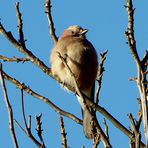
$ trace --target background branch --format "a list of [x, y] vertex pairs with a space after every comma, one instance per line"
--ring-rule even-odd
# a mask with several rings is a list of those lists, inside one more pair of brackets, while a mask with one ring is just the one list
[[9, 100], [7, 93], [5, 82], [4, 77], [2, 71], [2, 63], [0, 66], [0, 76], [2, 88], [3, 92], [6, 105], [8, 111], [9, 123], [9, 127], [11, 135], [13, 142], [15, 148], [18, 148], [18, 144], [17, 139], [15, 133], [14, 127], [13, 116], [13, 111], [10, 103]]
[[141, 134], [140, 136], [139, 130], [136, 125], [134, 120], [132, 114], [129, 114], [128, 117], [131, 123], [133, 132], [134, 134], [135, 141], [134, 142], [130, 142], [132, 143], [132, 147], [135, 148], [140, 148]]
[[[125, 32], [128, 42], [129, 47], [135, 62], [137, 67], [137, 85], [139, 92], [141, 101], [142, 109], [142, 115], [144, 127], [144, 131], [146, 143], [146, 147], [148, 147], [148, 121], [147, 100], [147, 91], [146, 93], [147, 88], [147, 84], [144, 84], [147, 82], [146, 79], [145, 71], [143, 71], [145, 68], [143, 70], [143, 66], [145, 66], [141, 64], [144, 64], [141, 62], [137, 52], [136, 43], [134, 35], [134, 11], [133, 7], [132, 0], [127, 0], [126, 3], [126, 7], [128, 19], [128, 27], [126, 32]], [[147, 53], [145, 57], [147, 58]]]
[[[78, 102], [83, 102], [83, 107], [80, 103], [81, 108], [82, 108], [87, 111], [91, 118], [92, 118], [92, 122], [93, 121], [97, 131], [97, 133], [93, 133], [95, 134], [99, 133], [97, 134], [99, 135], [94, 135], [94, 139], [95, 137], [96, 136], [100, 137], [104, 145], [104, 147], [109, 148], [111, 148], [112, 147], [106, 136], [100, 126], [97, 120], [97, 119], [94, 118], [94, 117], [89, 110], [86, 102], [87, 102], [86, 98], [85, 100], [79, 88], [78, 87], [75, 77], [69, 66], [67, 64], [65, 60], [58, 51], [57, 53], [58, 55], [61, 60], [69, 72], [69, 74], [70, 74], [75, 87], [75, 90], [77, 94], [80, 98], [81, 100], [79, 101], [78, 99]], [[89, 98], [88, 100], [90, 100]]]
[[[3, 71], [4, 78], [9, 81], [15, 85], [20, 89], [22, 89], [29, 94], [38, 99], [42, 101], [48, 105], [52, 107], [51, 108], [62, 115], [63, 115], [71, 119], [77, 123], [82, 125], [82, 120], [81, 120], [73, 115], [69, 113], [64, 111], [51, 102], [49, 99], [38, 94], [24, 84], [24, 83], [22, 84], [17, 80], [11, 77], [4, 72]], [[105, 117], [116, 127], [120, 130], [127, 136], [131, 139], [135, 140], [133, 138], [133, 134], [125, 127], [116, 119], [108, 112], [102, 107], [98, 105], [86, 98], [86, 101], [95, 109], [99, 112]], [[141, 144], [144, 148], [144, 145], [141, 141]]]
[[29, 116], [28, 122], [28, 126], [27, 123], [25, 114], [24, 99], [23, 89], [21, 89], [21, 96], [22, 106], [22, 110], [23, 118], [25, 126], [25, 129], [22, 128], [18, 122], [16, 122], [17, 124], [25, 133], [37, 146], [41, 148], [45, 148], [44, 143], [40, 143], [33, 135], [31, 131], [31, 116]]
[[95, 99], [97, 99], [95, 101], [97, 105], [99, 102], [99, 95], [101, 88], [102, 81], [103, 75], [104, 70], [105, 72], [104, 67], [104, 62], [106, 59], [106, 55], [108, 51], [107, 49], [105, 52], [104, 50], [104, 52], [100, 54], [100, 59], [98, 72], [97, 77], [98, 87], [97, 85], [96, 95]]
[[19, 6], [19, 2], [16, 2], [16, 12], [18, 20], [18, 28], [19, 38], [19, 42], [24, 48], [25, 46], [25, 41], [23, 31], [23, 25], [22, 16], [21, 18], [22, 14], [20, 13]]
[[56, 42], [57, 44], [58, 39], [55, 33], [54, 23], [53, 22], [51, 12], [51, 1], [49, 0], [45, 0], [45, 14], [46, 12], [48, 22], [50, 35], [55, 46]]
[[41, 101], [42, 101], [48, 105], [55, 111], [58, 113], [60, 113], [60, 114], [65, 116], [71, 119], [77, 123], [82, 125], [82, 120], [81, 120], [75, 116], [65, 111], [64, 111], [58, 107], [47, 98], [41, 95], [40, 95], [34, 91], [30, 88], [28, 87], [23, 83], [21, 83], [17, 80], [13, 78], [8, 75], [3, 71], [2, 73], [3, 73], [4, 78], [12, 83], [18, 87], [16, 88], [22, 89], [29, 94], [34, 97], [40, 100]]
[[62, 147], [65, 148], [67, 148], [67, 141], [66, 137], [67, 133], [66, 135], [64, 124], [63, 117], [59, 114], [60, 127], [61, 131]]
[[40, 115], [35, 117], [36, 121], [36, 124], [37, 128], [36, 129], [38, 136], [39, 137], [43, 147], [45, 147], [44, 140], [42, 136], [43, 131], [42, 127], [42, 123], [41, 120], [42, 114], [40, 114]]
[[15, 57], [11, 58], [5, 57], [7, 56], [0, 55], [0, 59], [4, 61], [5, 62], [18, 62], [16, 63], [23, 62], [23, 63], [31, 60], [28, 59], [30, 58], [19, 58]]

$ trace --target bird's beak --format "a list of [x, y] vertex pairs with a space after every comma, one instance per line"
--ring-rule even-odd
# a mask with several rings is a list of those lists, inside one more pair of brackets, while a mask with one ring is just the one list
[[88, 31], [88, 29], [84, 29], [81, 31], [81, 35], [85, 35]]

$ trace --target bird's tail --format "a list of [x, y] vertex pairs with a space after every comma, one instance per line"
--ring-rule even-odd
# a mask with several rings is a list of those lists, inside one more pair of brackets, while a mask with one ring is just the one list
[[[96, 114], [95, 112], [89, 104], [89, 102], [88, 104], [86, 100], [87, 106], [89, 110], [89, 113], [87, 109], [85, 109], [84, 104], [80, 101], [81, 99], [78, 95], [77, 97], [82, 109], [83, 123], [83, 130], [86, 137], [90, 139], [93, 139], [95, 132], [96, 134], [96, 129], [93, 122], [92, 117], [93, 115], [93, 117], [96, 121]], [[84, 100], [87, 96], [87, 98], [92, 100], [93, 102], [94, 100], [94, 90], [92, 93], [92, 89], [86, 89], [88, 90], [83, 90], [82, 92]]]

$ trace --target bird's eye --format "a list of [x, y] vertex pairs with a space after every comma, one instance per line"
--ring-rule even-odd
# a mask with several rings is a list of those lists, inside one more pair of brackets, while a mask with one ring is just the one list
[[74, 31], [71, 32], [74, 36], [75, 32]]

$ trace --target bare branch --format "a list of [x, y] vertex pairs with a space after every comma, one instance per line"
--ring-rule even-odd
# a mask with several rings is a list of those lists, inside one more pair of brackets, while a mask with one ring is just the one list
[[141, 123], [142, 119], [142, 110], [141, 99], [138, 99], [139, 108], [138, 115], [138, 119], [136, 125], [136, 126], [139, 131]]
[[103, 121], [103, 122], [106, 135], [106, 136], [108, 139], [109, 141], [109, 137], [108, 126], [106, 122], [105, 117]]
[[16, 2], [16, 12], [18, 20], [18, 28], [19, 38], [19, 42], [21, 45], [21, 46], [25, 47], [25, 43], [23, 31], [23, 22], [21, 16], [22, 18], [22, 15], [19, 10], [19, 2]]
[[23, 118], [26, 130], [28, 128], [26, 119], [25, 115], [24, 102], [24, 98], [23, 89], [21, 89], [21, 96], [22, 106], [22, 110]]
[[19, 128], [26, 134], [27, 134], [26, 131], [19, 123], [15, 118], [14, 121]]
[[49, 30], [50, 34], [50, 35], [54, 44], [55, 46], [56, 44], [58, 40], [58, 39], [55, 33], [54, 23], [53, 22], [51, 12], [51, 1], [49, 0], [45, 0], [45, 12], [47, 16], [49, 28], [50, 32]]
[[[12, 32], [7, 32], [1, 23], [0, 24], [0, 33], [13, 45], [22, 53], [28, 58], [29, 58], [30, 61], [40, 69], [46, 74], [48, 75], [57, 81], [57, 82], [62, 84], [62, 82], [56, 77], [52, 75], [51, 70], [51, 69], [46, 66], [43, 61], [42, 61], [38, 58], [29, 50], [25, 47], [21, 46], [21, 44], [15, 39], [11, 33]], [[74, 92], [74, 90], [75, 88], [67, 84], [66, 83], [66, 87], [73, 92]]]
[[3, 26], [4, 25], [0, 24], [0, 32], [4, 37], [5, 35], [5, 38], [21, 52], [26, 55], [26, 57], [30, 59], [30, 61], [40, 68], [42, 71], [48, 75], [50, 75], [52, 78], [52, 75], [50, 69], [38, 58], [29, 50], [25, 47], [24, 47], [15, 39], [11, 33], [12, 32], [7, 32]]
[[142, 60], [142, 65], [145, 65], [147, 68], [148, 60], [148, 51], [147, 49], [144, 57]]
[[9, 127], [11, 135], [13, 142], [15, 148], [18, 148], [18, 144], [17, 139], [15, 133], [13, 119], [13, 111], [10, 103], [9, 100], [7, 93], [7, 91], [4, 78], [2, 71], [2, 63], [0, 66], [0, 76], [2, 88], [3, 92], [6, 105], [8, 111], [9, 123]]
[[65, 116], [71, 119], [77, 123], [82, 125], [82, 120], [81, 120], [75, 116], [65, 111], [64, 111], [58, 107], [47, 98], [43, 96], [40, 95], [28, 87], [23, 83], [21, 83], [17, 80], [13, 78], [8, 75], [3, 71], [4, 78], [9, 81], [15, 85], [20, 89], [22, 89], [29, 94], [38, 99], [41, 101], [42, 101], [48, 105], [55, 111], [58, 113], [60, 113], [60, 114]]
[[140, 144], [141, 136], [139, 132], [139, 129], [137, 129], [136, 125], [132, 116], [132, 114], [129, 114], [128, 116], [130, 121], [131, 121], [133, 131], [135, 138], [135, 142], [134, 143], [132, 142], [133, 145], [135, 145], [134, 148], [140, 148]]
[[42, 128], [42, 124], [41, 120], [42, 114], [40, 114], [40, 115], [35, 117], [36, 119], [36, 124], [37, 128], [36, 128], [38, 136], [39, 136], [41, 142], [43, 147], [45, 147], [44, 140], [42, 136], [43, 129]]
[[30, 58], [16, 58], [18, 57], [9, 58], [5, 56], [0, 55], [0, 59], [4, 61], [5, 62], [18, 62], [16, 63], [23, 62], [23, 63], [31, 60], [28, 59]]
[[22, 106], [22, 110], [23, 118], [26, 130], [23, 129], [17, 121], [16, 122], [17, 124], [25, 133], [38, 147], [40, 147], [44, 148], [46, 146], [43, 145], [37, 140], [36, 139], [32, 134], [31, 131], [31, 116], [29, 116], [28, 121], [28, 126], [27, 123], [25, 115], [24, 100], [23, 89], [21, 89], [21, 94]]
[[67, 133], [66, 135], [65, 130], [63, 118], [59, 113], [59, 116], [60, 126], [61, 132], [62, 146], [63, 148], [67, 148], [67, 141], [66, 137]]
[[83, 102], [83, 107], [81, 106], [83, 109], [87, 109], [86, 110], [92, 119], [92, 122], [93, 120], [95, 127], [96, 125], [96, 129], [99, 135], [100, 136], [103, 143], [105, 147], [110, 148], [112, 147], [107, 138], [106, 137], [106, 136], [100, 126], [98, 122], [96, 122], [98, 121], [94, 119], [94, 117], [90, 112], [87, 105], [86, 101], [83, 96], [79, 88], [78, 87], [75, 77], [69, 66], [67, 64], [65, 60], [58, 51], [57, 53], [59, 57], [62, 61], [65, 66], [69, 72], [74, 83], [76, 93], [77, 93], [81, 100], [79, 101], [82, 102]]
[[[24, 84], [22, 84], [17, 80], [11, 77], [3, 71], [4, 78], [9, 81], [15, 85], [20, 89], [22, 89], [29, 94], [38, 99], [42, 101], [48, 105], [54, 110], [62, 115], [67, 117], [71, 119], [77, 123], [83, 125], [82, 120], [81, 120], [73, 115], [65, 111], [64, 111], [51, 102], [49, 99], [38, 94]], [[131, 139], [135, 140], [133, 138], [133, 134], [125, 127], [116, 119], [108, 112], [102, 107], [96, 104], [89, 99], [86, 98], [86, 101], [95, 109], [99, 112], [105, 117], [116, 127], [120, 130], [127, 136]], [[145, 147], [144, 146], [144, 145], [141, 141], [141, 146]]]
[[104, 62], [106, 59], [106, 55], [108, 51], [107, 50], [105, 51], [101, 54], [100, 55], [100, 60], [98, 74], [97, 78], [98, 76], [97, 82], [98, 80], [98, 86], [96, 92], [96, 98], [95, 96], [96, 101], [95, 101], [97, 105], [99, 102], [99, 95], [101, 88], [102, 81], [104, 69]]
[[93, 141], [93, 143], [92, 148], [97, 148], [100, 142], [100, 136], [96, 136]]
[[[142, 62], [141, 62], [137, 52], [136, 43], [134, 35], [134, 11], [133, 7], [132, 0], [127, 0], [126, 3], [126, 7], [128, 18], [128, 27], [126, 32], [125, 32], [128, 42], [129, 47], [137, 67], [137, 86], [139, 91], [142, 107], [142, 114], [144, 129], [145, 138], [146, 142], [146, 147], [148, 147], [148, 116], [147, 105], [148, 107], [147, 100], [147, 91], [146, 93], [147, 88], [145, 70], [145, 68], [143, 68]], [[147, 58], [147, 53], [145, 57]]]
[[[14, 120], [19, 128], [27, 135], [27, 137], [31, 139], [34, 143], [34, 145], [35, 143], [37, 147], [38, 146], [40, 148], [46, 148], [44, 147], [43, 146], [38, 140], [34, 139], [36, 138], [32, 135], [31, 130], [31, 124], [26, 127], [28, 128], [25, 129], [21, 126], [17, 120]], [[31, 123], [31, 116], [29, 116], [29, 123]]]

